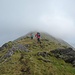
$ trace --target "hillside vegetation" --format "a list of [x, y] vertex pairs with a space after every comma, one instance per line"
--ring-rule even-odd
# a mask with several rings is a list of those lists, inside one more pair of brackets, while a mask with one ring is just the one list
[[20, 38], [12, 42], [11, 41], [3, 45], [0, 49], [0, 75], [75, 75], [75, 68], [69, 63], [67, 63], [63, 60], [59, 58], [57, 58], [49, 51], [52, 51], [59, 48], [64, 49], [68, 47], [67, 45], [64, 45], [58, 42], [57, 43], [55, 39], [55, 42], [54, 40], [52, 41], [46, 37], [43, 36], [41, 39], [41, 44], [37, 42], [36, 38], [35, 38], [31, 40], [27, 35], [26, 37]]

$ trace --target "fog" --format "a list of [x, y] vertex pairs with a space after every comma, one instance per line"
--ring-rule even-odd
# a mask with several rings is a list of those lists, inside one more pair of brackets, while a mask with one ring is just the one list
[[70, 44], [74, 47], [75, 47], [75, 0], [0, 0], [0, 46], [4, 44], [6, 42], [10, 41], [10, 40], [12, 41], [16, 39], [21, 36], [22, 36], [31, 31], [43, 31], [48, 33], [56, 37], [60, 38], [64, 40]]

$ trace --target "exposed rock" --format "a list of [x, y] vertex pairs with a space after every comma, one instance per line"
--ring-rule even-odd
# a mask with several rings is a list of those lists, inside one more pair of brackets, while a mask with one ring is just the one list
[[[48, 53], [46, 52], [38, 52], [37, 55], [39, 56], [46, 57], [51, 54]], [[38, 58], [38, 60], [41, 60], [45, 62], [52, 62], [48, 59], [42, 58]]]
[[50, 60], [41, 58], [38, 58], [38, 60], [41, 60], [45, 62], [52, 62]]
[[9, 49], [7, 53], [3, 56], [0, 58], [0, 62], [1, 62], [5, 59], [12, 56], [14, 53], [14, 52], [18, 50], [21, 51], [29, 52], [29, 51], [24, 45], [20, 44], [16, 45]]
[[3, 46], [2, 44], [2, 47], [8, 47], [8, 44], [6, 42]]
[[75, 51], [71, 48], [67, 48], [65, 49], [58, 49], [51, 51], [53, 53], [56, 58], [60, 58], [64, 60], [65, 62], [73, 64], [74, 67], [75, 63]]
[[19, 44], [15, 46], [15, 50], [26, 51], [24, 52], [28, 52], [30, 51], [26, 48], [27, 47], [21, 44]]
[[4, 48], [8, 49], [12, 47], [13, 43], [14, 42], [10, 41], [2, 45], [2, 47], [0, 47], [0, 51], [4, 50]]
[[28, 47], [31, 45], [27, 44], [24, 46]]
[[38, 52], [37, 55], [39, 56], [40, 55], [44, 57], [48, 56], [50, 54], [46, 52]]
[[19, 45], [16, 45], [9, 49], [11, 50], [8, 51], [14, 51], [14, 52], [18, 50], [21, 51], [29, 52], [30, 51], [26, 48], [27, 47], [21, 44], [17, 44]]

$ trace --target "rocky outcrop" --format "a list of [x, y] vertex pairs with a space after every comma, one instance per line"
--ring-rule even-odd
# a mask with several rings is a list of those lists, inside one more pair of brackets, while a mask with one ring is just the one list
[[14, 46], [11, 48], [11, 50], [16, 51], [16, 50], [28, 52], [30, 51], [26, 48], [27, 47], [21, 44], [19, 44]]
[[45, 62], [52, 62], [50, 60], [45, 58], [46, 56], [47, 58], [50, 54], [47, 52], [38, 52], [37, 55], [40, 56], [45, 57], [43, 58], [38, 58], [38, 60], [41, 60]]
[[44, 52], [38, 52], [37, 54], [38, 56], [47, 57], [49, 54], [50, 53]]
[[4, 62], [2, 61], [5, 60], [7, 58], [12, 56], [15, 52], [16, 51], [23, 51], [28, 52], [30, 51], [26, 48], [27, 47], [21, 44], [17, 44], [19, 45], [14, 45], [13, 47], [9, 49], [5, 55], [0, 58], [0, 62]]
[[65, 62], [70, 63], [74, 66], [75, 66], [75, 51], [71, 48], [68, 48], [64, 49], [58, 49], [51, 51], [56, 58], [60, 58], [64, 60]]
[[10, 49], [12, 47], [13, 43], [14, 42], [10, 41], [2, 45], [2, 47], [0, 47], [0, 51], [4, 50], [5, 49]]
[[45, 62], [52, 62], [48, 59], [38, 58], [38, 60], [41, 60]]

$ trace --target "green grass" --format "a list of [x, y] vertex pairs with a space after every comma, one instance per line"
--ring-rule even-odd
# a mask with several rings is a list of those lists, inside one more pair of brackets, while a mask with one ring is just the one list
[[[71, 66], [73, 65], [64, 62], [63, 60], [55, 58], [50, 52], [52, 50], [60, 47], [59, 45], [54, 42], [52, 42], [44, 40], [41, 39], [42, 44], [41, 42], [41, 44], [37, 43], [36, 39], [32, 40], [29, 38], [23, 38], [25, 39], [18, 40], [14, 42], [15, 46], [17, 44], [27, 45], [28, 43], [29, 47], [27, 47], [30, 51], [31, 52], [17, 51], [12, 55], [12, 57], [6, 59], [8, 60], [4, 63], [0, 63], [0, 75], [75, 75], [75, 68], [73, 67]], [[44, 52], [44, 51], [49, 53], [51, 54], [46, 57], [40, 56], [37, 55], [38, 52]], [[46, 62], [42, 60], [38, 60], [41, 59], [51, 60], [49, 61], [51, 62]], [[4, 50], [3, 54], [0, 54], [0, 56], [4, 55], [8, 50]]]

